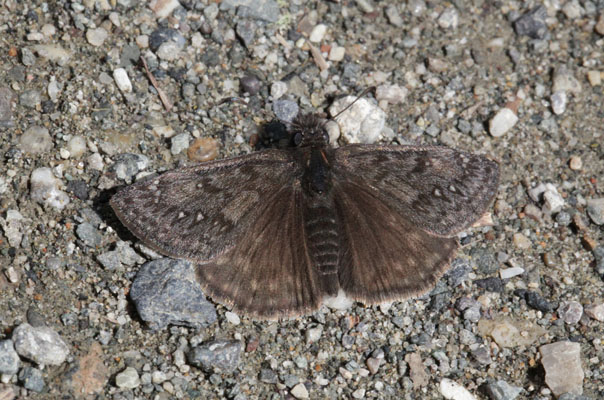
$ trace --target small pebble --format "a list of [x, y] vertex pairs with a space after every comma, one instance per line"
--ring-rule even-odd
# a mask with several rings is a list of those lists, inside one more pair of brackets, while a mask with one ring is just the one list
[[59, 211], [65, 208], [65, 207], [70, 201], [69, 196], [63, 191], [59, 189], [62, 185], [62, 182], [54, 176], [50, 168], [43, 167], [33, 170], [30, 179], [30, 195], [33, 200], [43, 205], [52, 207]]
[[503, 269], [499, 270], [501, 279], [507, 279], [520, 275], [524, 273], [524, 269], [520, 267], [513, 267], [511, 268]]
[[566, 92], [562, 91], [557, 91], [552, 94], [551, 99], [552, 109], [555, 115], [561, 115], [566, 109], [567, 102], [568, 98]]
[[24, 151], [31, 154], [40, 154], [49, 152], [53, 147], [53, 141], [47, 128], [40, 126], [31, 126], [19, 137], [19, 146]]
[[437, 21], [439, 26], [444, 29], [452, 28], [456, 28], [459, 22], [459, 14], [455, 7], [449, 7], [442, 12]]
[[594, 28], [597, 33], [604, 36], [604, 12], [602, 12], [599, 17], [597, 22]]
[[314, 327], [306, 330], [305, 335], [305, 340], [307, 344], [310, 344], [315, 342], [319, 340], [322, 334], [323, 330], [323, 326], [322, 325], [318, 325]]
[[240, 84], [241, 88], [244, 93], [248, 93], [250, 95], [255, 95], [261, 90], [262, 84], [260, 80], [254, 75], [249, 74], [244, 76], [244, 77], [240, 79]]
[[349, 96], [336, 100], [329, 108], [329, 112], [333, 117], [356, 100], [354, 104], [335, 119], [340, 128], [341, 134], [347, 143], [358, 143], [371, 144], [376, 142], [385, 126], [386, 118], [386, 113], [376, 105], [363, 98], [358, 99], [354, 96]]
[[531, 247], [531, 242], [526, 236], [521, 233], [515, 233], [513, 236], [513, 240], [514, 244], [518, 249], [523, 250], [527, 249]]
[[518, 121], [518, 117], [510, 108], [505, 107], [500, 109], [490, 121], [489, 124], [489, 131], [493, 137], [498, 137], [502, 136], [512, 128]]
[[580, 170], [583, 166], [581, 157], [574, 155], [570, 157], [569, 164], [570, 169], [575, 171]]
[[288, 89], [287, 83], [286, 83], [282, 81], [276, 81], [272, 83], [271, 88], [271, 96], [273, 100], [277, 100], [287, 93]]
[[19, 357], [16, 351], [15, 352], [13, 341], [9, 339], [5, 340], [0, 340], [0, 375], [13, 375], [17, 373], [19, 369], [21, 362]]
[[309, 394], [304, 384], [300, 383], [299, 383], [292, 388], [290, 392], [292, 396], [293, 396], [297, 399], [307, 399], [309, 398]]
[[583, 312], [583, 307], [579, 302], [575, 301], [561, 301], [557, 312], [559, 316], [565, 323], [570, 324], [574, 324], [578, 323], [582, 316]]
[[132, 85], [127, 73], [124, 68], [118, 68], [113, 71], [113, 76], [117, 85], [119, 89], [122, 93], [130, 93], [132, 90]]
[[592, 70], [587, 72], [587, 77], [589, 82], [591, 86], [597, 86], [601, 85], [602, 79], [602, 75], [600, 71], [594, 70]]
[[171, 146], [170, 150], [171, 154], [176, 155], [189, 148], [189, 143], [192, 136], [188, 133], [182, 133], [177, 135], [176, 135], [171, 138]]
[[23, 368], [19, 374], [19, 380], [23, 385], [24, 388], [38, 393], [43, 391], [45, 383], [43, 379], [42, 372], [38, 368], [28, 367]]
[[346, 51], [345, 47], [334, 45], [331, 49], [328, 56], [328, 60], [336, 62], [342, 61], [344, 58]]
[[600, 198], [587, 199], [587, 213], [592, 221], [597, 225], [604, 225], [604, 197]]
[[97, 28], [95, 29], [91, 29], [87, 30], [86, 34], [86, 38], [88, 42], [92, 45], [97, 47], [102, 45], [107, 38], [108, 38], [108, 33], [105, 29], [101, 28]]
[[323, 39], [327, 31], [327, 26], [323, 24], [317, 24], [312, 30], [309, 36], [309, 40], [314, 43], [320, 43]]
[[385, 100], [390, 104], [398, 104], [404, 102], [408, 94], [408, 89], [405, 88], [398, 85], [388, 85], [384, 84], [377, 87], [375, 95], [377, 101]]
[[138, 387], [141, 383], [138, 372], [135, 368], [131, 367], [127, 367], [125, 370], [119, 373], [115, 377], [115, 382], [117, 387], [125, 389], [133, 389]]
[[454, 381], [447, 378], [443, 378], [440, 382], [439, 387], [441, 393], [446, 399], [457, 400], [475, 400], [475, 397], [466, 389], [461, 385]]
[[219, 150], [219, 143], [216, 139], [212, 138], [198, 138], [191, 144], [187, 150], [187, 155], [189, 160], [193, 161], [202, 162], [209, 161], [214, 159], [218, 156]]
[[486, 393], [490, 398], [492, 400], [512, 400], [516, 399], [523, 390], [521, 387], [513, 386], [502, 380], [497, 381], [489, 382], [486, 386]]
[[601, 322], [604, 322], [604, 303], [601, 303], [597, 304], [591, 304], [584, 307], [584, 311], [587, 316]]
[[228, 311], [226, 312], [225, 313], [225, 317], [229, 323], [233, 324], [234, 325], [239, 325], [241, 321], [240, 322], [240, 317], [236, 314], [232, 312]]

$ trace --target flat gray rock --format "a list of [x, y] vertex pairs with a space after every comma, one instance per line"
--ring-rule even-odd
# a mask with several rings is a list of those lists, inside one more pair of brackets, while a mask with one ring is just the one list
[[130, 296], [134, 303], [140, 316], [148, 325], [151, 329], [156, 330], [162, 329], [169, 324], [186, 326], [197, 328], [208, 326], [217, 320], [216, 311], [214, 305], [207, 301], [195, 277], [194, 267], [186, 261], [163, 258], [155, 261], [148, 262], [141, 267], [132, 285]]
[[243, 349], [242, 343], [235, 340], [214, 340], [202, 344], [193, 348], [187, 355], [189, 363], [207, 372], [219, 371], [224, 372], [232, 372], [237, 366], [240, 360], [240, 355]]

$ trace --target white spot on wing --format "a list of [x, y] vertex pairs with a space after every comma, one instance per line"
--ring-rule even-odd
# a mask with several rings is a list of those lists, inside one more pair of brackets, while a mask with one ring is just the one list
[[181, 211], [180, 213], [179, 211], [178, 218], [181, 219], [185, 217], [185, 213]]

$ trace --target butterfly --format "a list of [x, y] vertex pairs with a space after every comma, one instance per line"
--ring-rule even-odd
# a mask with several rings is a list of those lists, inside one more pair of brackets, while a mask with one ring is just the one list
[[331, 148], [323, 119], [316, 114], [304, 114], [295, 118], [289, 127], [294, 143], [292, 148], [265, 150], [237, 157], [207, 162], [166, 172], [160, 175], [143, 179], [118, 191], [109, 201], [120, 221], [148, 246], [166, 256], [188, 260], [195, 265], [197, 278], [206, 294], [237, 311], [258, 319], [286, 318], [311, 313], [327, 300], [342, 296], [368, 305], [409, 298], [427, 292], [446, 270], [458, 247], [457, 233], [469, 227], [485, 213], [498, 188], [499, 164], [487, 157], [438, 146], [370, 145], [355, 144]]

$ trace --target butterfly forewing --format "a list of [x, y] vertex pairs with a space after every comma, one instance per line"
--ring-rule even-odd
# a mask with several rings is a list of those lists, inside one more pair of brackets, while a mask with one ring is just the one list
[[333, 169], [334, 181], [345, 181], [353, 177], [375, 191], [383, 203], [418, 228], [438, 235], [447, 236], [454, 234], [468, 227], [482, 215], [492, 200], [497, 188], [499, 171], [497, 163], [485, 157], [438, 146], [398, 146], [353, 145], [342, 147], [336, 150], [336, 164]]
[[121, 190], [111, 199], [111, 204], [122, 223], [146, 244], [163, 254], [196, 262], [203, 262], [214, 258], [237, 244], [252, 225], [256, 224], [262, 211], [258, 205], [267, 204], [284, 187], [292, 187], [298, 173], [298, 166], [291, 158], [291, 153], [274, 150], [178, 169], [140, 181]]

